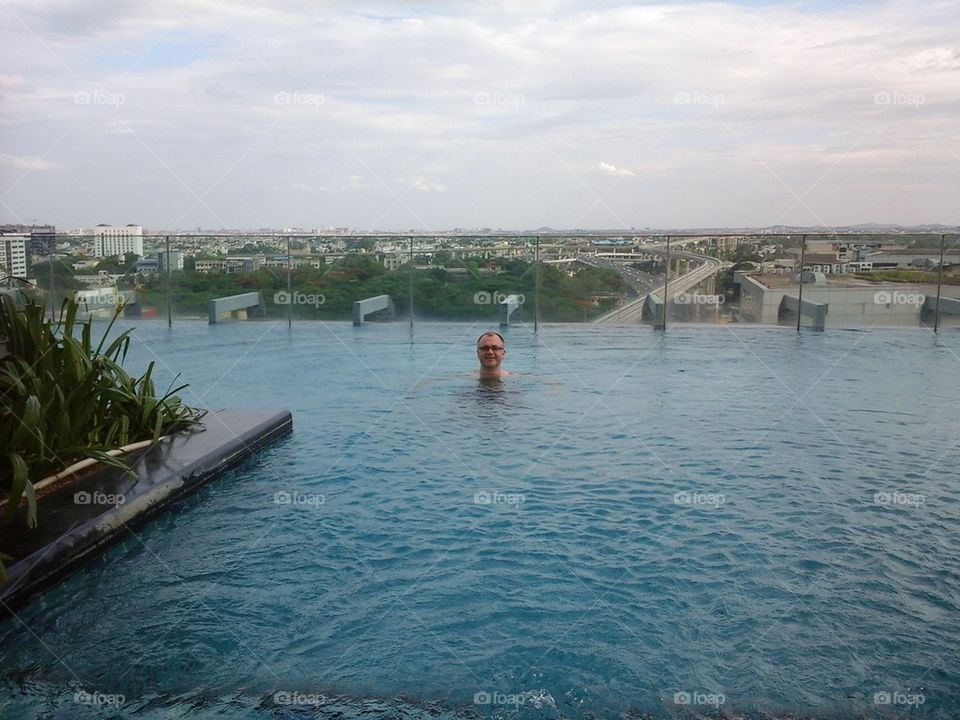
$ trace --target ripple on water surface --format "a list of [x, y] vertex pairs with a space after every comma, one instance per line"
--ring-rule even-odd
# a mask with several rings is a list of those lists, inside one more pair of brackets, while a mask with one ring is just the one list
[[[880, 707], [930, 717], [950, 717], [960, 697], [957, 657], [948, 647], [960, 617], [957, 524], [960, 506], [955, 429], [960, 386], [943, 380], [957, 365], [925, 333], [831, 333], [804, 335], [750, 328], [679, 328], [664, 337], [642, 329], [544, 326], [537, 338], [521, 327], [507, 331], [511, 376], [502, 386], [483, 386], [470, 376], [473, 340], [481, 327], [418, 325], [412, 345], [407, 327], [294, 326], [181, 324], [172, 334], [146, 323], [136, 328], [135, 363], [157, 355], [177, 364], [197, 394], [186, 401], [211, 406], [289, 407], [295, 414], [295, 434], [190, 498], [2, 626], [8, 707], [73, 718], [75, 688], [126, 695], [120, 714], [147, 718], [210, 711], [224, 717], [276, 717], [276, 692], [303, 693], [315, 702], [285, 709], [323, 717], [509, 715], [519, 707], [522, 717], [708, 712], [696, 699], [724, 697], [726, 713], [870, 714], [876, 693], [925, 698], [921, 707]], [[958, 337], [937, 340], [955, 354]]]

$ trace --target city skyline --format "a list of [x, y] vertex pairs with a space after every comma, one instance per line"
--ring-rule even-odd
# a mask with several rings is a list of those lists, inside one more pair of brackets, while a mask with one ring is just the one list
[[955, 80], [960, 58], [952, 33], [960, 16], [957, 2], [649, 4], [552, 2], [452, 6], [427, 2], [336, 4], [319, 9], [291, 1], [267, 9], [248, 4], [197, 3], [114, 7], [104, 3], [32, 4], [16, 1], [2, 6], [4, 72], [0, 77], [4, 131], [0, 137], [0, 223], [50, 222], [59, 228], [133, 222], [157, 232], [213, 227], [348, 227], [356, 230], [433, 232], [464, 227], [526, 231], [540, 227], [602, 229], [959, 224], [956, 190], [960, 172], [960, 89]]

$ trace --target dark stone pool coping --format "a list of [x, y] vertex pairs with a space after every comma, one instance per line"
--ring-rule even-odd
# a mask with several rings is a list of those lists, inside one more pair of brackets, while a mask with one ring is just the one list
[[257, 450], [292, 431], [292, 414], [288, 411], [249, 411], [215, 410], [204, 416], [202, 427], [163, 440], [151, 448], [133, 453], [127, 460], [136, 476], [115, 468], [99, 467], [56, 489], [38, 501], [38, 527], [26, 528], [24, 507], [13, 521], [0, 525], [0, 550], [14, 559], [7, 564], [8, 578], [0, 587], [0, 617], [10, 614], [106, 551], [110, 546], [128, 537], [129, 531], [141, 525], [176, 501], [193, 492], [251, 456]]

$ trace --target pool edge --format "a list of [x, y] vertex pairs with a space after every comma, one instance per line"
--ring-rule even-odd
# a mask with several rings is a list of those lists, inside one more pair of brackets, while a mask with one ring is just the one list
[[[0, 529], [0, 537], [12, 538], [34, 548], [7, 567], [8, 578], [0, 587], [0, 618], [9, 616], [99, 557], [111, 547], [132, 535], [134, 529], [145, 524], [176, 502], [223, 475], [226, 471], [249, 459], [260, 450], [292, 432], [293, 424], [291, 411], [255, 411], [215, 410], [206, 414], [202, 429], [165, 439], [139, 456], [131, 465], [136, 477], [114, 468], [103, 467], [41, 499], [38, 528], [32, 530], [18, 529], [11, 523]], [[122, 497], [122, 502], [100, 506], [88, 499]]]

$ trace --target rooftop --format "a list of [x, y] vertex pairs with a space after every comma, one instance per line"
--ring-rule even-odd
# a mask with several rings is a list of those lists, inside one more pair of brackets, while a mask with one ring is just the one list
[[[748, 275], [768, 288], [775, 289], [799, 285], [793, 278], [794, 274], [762, 273], [748, 273]], [[868, 287], [878, 285], [876, 283], [849, 275], [840, 275], [824, 274], [825, 285], [832, 287]], [[805, 285], [812, 285], [812, 283], [805, 283]], [[818, 286], [823, 287], [824, 282]]]

